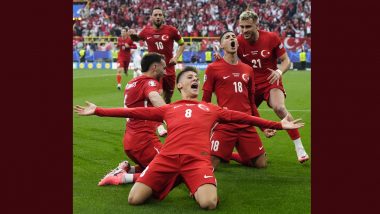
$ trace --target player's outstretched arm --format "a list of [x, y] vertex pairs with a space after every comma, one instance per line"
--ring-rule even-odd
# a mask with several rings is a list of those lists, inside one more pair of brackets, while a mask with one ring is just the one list
[[74, 113], [75, 111], [78, 115], [83, 116], [88, 116], [93, 115], [95, 114], [95, 110], [97, 107], [96, 105], [87, 101], [86, 100], [86, 105], [85, 107], [77, 105], [74, 108]]
[[219, 121], [223, 122], [248, 124], [260, 127], [280, 130], [282, 129], [286, 130], [291, 129], [296, 129], [300, 128], [304, 126], [304, 124], [300, 122], [302, 120], [298, 119], [293, 121], [288, 121], [290, 120], [289, 116], [285, 117], [281, 122], [276, 122], [253, 116], [240, 112], [236, 111], [221, 109], [219, 109], [218, 115]]
[[89, 102], [85, 102], [87, 103], [87, 107], [78, 106], [80, 105], [75, 106], [74, 111], [78, 113], [78, 115], [84, 116], [95, 115], [103, 117], [111, 117], [132, 118], [144, 120], [149, 120], [161, 122], [163, 121], [163, 109], [159, 108], [152, 107], [144, 108], [146, 107], [130, 108], [104, 108], [98, 107], [94, 104]]
[[304, 123], [300, 122], [303, 120], [299, 119], [298, 119], [291, 121], [291, 118], [289, 114], [285, 117], [285, 118], [281, 120], [281, 124], [284, 130], [285, 129], [296, 129], [300, 128], [304, 126]]

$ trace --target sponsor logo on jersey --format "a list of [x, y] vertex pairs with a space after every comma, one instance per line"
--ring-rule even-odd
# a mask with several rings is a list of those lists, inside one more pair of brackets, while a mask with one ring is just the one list
[[213, 177], [214, 176], [210, 176], [204, 175], [204, 177], [205, 179]]
[[211, 110], [205, 105], [203, 104], [198, 104], [198, 107], [203, 110], [208, 112], [209, 111]]
[[155, 81], [154, 80], [150, 80], [148, 83], [149, 86], [153, 86], [152, 87], [157, 85]]
[[177, 105], [173, 107], [175, 109], [182, 106], [183, 105]]
[[229, 75], [227, 76], [223, 76], [223, 79], [226, 79], [230, 77]]
[[251, 54], [254, 55], [258, 54], [258, 51], [251, 51]]
[[187, 106], [194, 106], [196, 104], [184, 104]]
[[249, 55], [249, 53], [247, 54], [243, 54], [243, 57], [245, 57]]

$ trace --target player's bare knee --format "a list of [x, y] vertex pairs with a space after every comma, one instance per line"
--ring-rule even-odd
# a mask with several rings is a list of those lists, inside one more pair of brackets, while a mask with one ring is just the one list
[[259, 169], [267, 168], [267, 162], [265, 161], [260, 161], [255, 163], [255, 167]]
[[209, 197], [211, 198], [204, 199], [199, 201], [199, 204], [202, 209], [206, 209], [211, 210], [216, 208], [217, 204], [217, 197]]
[[135, 194], [129, 194], [128, 199], [128, 203], [131, 205], [138, 205], [143, 203], [143, 201], [138, 199]]

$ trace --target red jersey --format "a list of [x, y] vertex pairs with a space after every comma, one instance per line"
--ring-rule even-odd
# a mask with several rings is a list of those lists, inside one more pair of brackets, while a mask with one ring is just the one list
[[[160, 88], [159, 83], [156, 79], [143, 75], [133, 79], [129, 81], [125, 88], [124, 97], [124, 108], [147, 107], [151, 107], [153, 106], [148, 97], [149, 93], [153, 91], [157, 91], [158, 92]], [[136, 119], [131, 118], [127, 124], [127, 129], [137, 130], [140, 132], [151, 132], [155, 133], [156, 122]]]
[[159, 107], [145, 108], [136, 108], [132, 109], [126, 108], [116, 108], [110, 109], [96, 108], [95, 114], [99, 116], [122, 117], [126, 117], [147, 120], [161, 121], [165, 120], [168, 127], [168, 135], [163, 146], [160, 151], [160, 155], [172, 155], [185, 154], [209, 159], [211, 149], [210, 138], [211, 130], [216, 122], [231, 122], [242, 123], [276, 129], [282, 129], [281, 123], [270, 121], [239, 112], [230, 110], [226, 110], [210, 103], [186, 100], [181, 100], [176, 102]]
[[179, 32], [175, 27], [168, 25], [162, 25], [161, 29], [156, 29], [152, 27], [145, 27], [139, 34], [140, 39], [146, 42], [148, 47], [148, 51], [150, 52], [154, 52], [162, 54], [165, 56], [165, 60], [168, 67], [169, 67], [168, 63], [173, 56], [173, 46], [174, 41], [178, 41], [182, 38]]
[[[137, 47], [129, 37], [126, 37], [125, 39], [122, 37], [118, 37], [117, 46], [118, 49], [119, 47], [118, 58], [125, 58], [130, 59], [131, 54], [130, 51], [132, 49], [136, 49]], [[125, 48], [123, 51], [122, 47], [126, 45], [124, 44], [128, 44], [129, 46], [129, 48]]]
[[272, 72], [266, 68], [270, 68], [276, 71], [277, 67], [277, 59], [283, 55], [286, 51], [279, 37], [275, 33], [259, 30], [259, 39], [255, 43], [251, 44], [240, 34], [237, 38], [239, 44], [238, 51], [238, 55], [242, 62], [246, 63], [254, 68], [255, 76], [255, 83], [257, 84], [270, 81], [266, 79]]
[[[230, 64], [223, 59], [211, 63], [207, 66], [205, 73], [205, 81], [203, 86], [203, 90], [206, 90], [211, 92], [215, 92], [217, 99], [218, 106], [228, 109], [243, 112], [247, 114], [252, 114], [253, 112], [251, 107], [252, 103], [252, 97], [255, 92], [254, 75], [253, 70], [249, 65], [245, 64], [240, 61], [235, 65]], [[244, 128], [249, 126], [243, 124], [233, 124], [238, 128]], [[204, 100], [204, 96], [203, 101], [209, 102], [212, 100]]]

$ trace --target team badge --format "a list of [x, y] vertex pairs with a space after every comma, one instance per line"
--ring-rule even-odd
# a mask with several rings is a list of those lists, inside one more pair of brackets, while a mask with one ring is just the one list
[[153, 87], [157, 85], [155, 81], [151, 80], [148, 82], [148, 85]]
[[242, 77], [242, 79], [246, 82], [250, 81], [249, 80], [249, 76], [247, 74], [243, 74]]
[[267, 50], [262, 50], [260, 53], [260, 55], [264, 58], [268, 58], [269, 57], [271, 53]]
[[161, 38], [163, 41], [167, 41], [169, 38], [169, 36], [165, 34], [164, 35], [163, 34]]
[[198, 104], [198, 107], [203, 110], [206, 111], [210, 111], [210, 110], [206, 105], [202, 104]]

